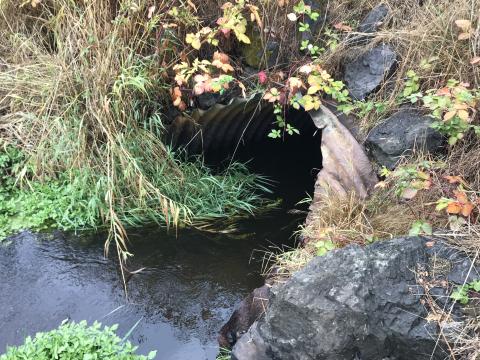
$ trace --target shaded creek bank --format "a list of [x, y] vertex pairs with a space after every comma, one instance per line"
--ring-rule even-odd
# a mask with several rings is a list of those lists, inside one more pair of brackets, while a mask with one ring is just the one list
[[288, 243], [293, 230], [302, 220], [301, 216], [276, 212], [255, 221], [246, 220], [240, 225], [242, 236], [217, 235], [182, 229], [177, 234], [156, 228], [144, 229], [130, 234], [131, 250], [135, 255], [129, 263], [129, 270], [145, 269], [128, 280], [129, 300], [125, 299], [117, 264], [113, 254], [107, 260], [103, 256], [103, 236], [68, 236], [60, 233], [41, 235], [24, 232], [11, 238], [11, 244], [0, 246], [0, 270], [2, 274], [0, 289], [0, 354], [6, 346], [21, 344], [26, 336], [55, 328], [65, 319], [94, 321], [98, 320], [105, 324], [120, 324], [118, 334], [122, 337], [138, 322], [129, 339], [144, 354], [156, 348], [160, 359], [214, 359], [218, 353], [217, 334], [223, 323], [227, 321], [236, 305], [253, 289], [263, 284], [261, 270], [263, 253], [254, 249], [266, 249], [273, 244]]

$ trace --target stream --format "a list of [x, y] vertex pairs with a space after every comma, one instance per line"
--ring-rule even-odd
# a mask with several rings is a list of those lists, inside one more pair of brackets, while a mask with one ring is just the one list
[[151, 350], [158, 350], [157, 358], [161, 360], [214, 359], [218, 353], [217, 334], [222, 325], [228, 320], [236, 305], [255, 288], [263, 284], [261, 273], [263, 253], [255, 250], [266, 250], [276, 244], [293, 244], [292, 233], [305, 215], [291, 215], [282, 210], [260, 218], [246, 220], [239, 225], [242, 236], [225, 235], [182, 229], [177, 233], [159, 228], [146, 228], [129, 233], [130, 250], [134, 255], [127, 266], [131, 270], [146, 268], [128, 280], [128, 301], [125, 296], [120, 279], [119, 267], [113, 249], [108, 259], [103, 256], [104, 235], [76, 236], [59, 233], [41, 235], [23, 232], [9, 239], [10, 245], [0, 245], [0, 273], [2, 277], [0, 288], [0, 352], [4, 352], [6, 345], [20, 345], [26, 336], [56, 328], [64, 319], [87, 320], [89, 324], [96, 320], [108, 325], [119, 324], [118, 334], [121, 338], [134, 327], [128, 340], [139, 347], [139, 354], [146, 354]]

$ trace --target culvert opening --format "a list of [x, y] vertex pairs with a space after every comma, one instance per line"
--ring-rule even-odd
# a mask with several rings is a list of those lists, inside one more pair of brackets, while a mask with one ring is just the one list
[[233, 161], [239, 161], [247, 164], [251, 171], [265, 176], [272, 181], [273, 197], [282, 198], [285, 206], [291, 207], [308, 196], [313, 196], [315, 181], [316, 177], [322, 166], [321, 141], [321, 130], [316, 127], [309, 114], [302, 110], [289, 109], [285, 115], [286, 122], [298, 130], [299, 134], [285, 134], [282, 138], [274, 139], [267, 136], [275, 127], [274, 123], [275, 117], [271, 105], [265, 105], [261, 107], [240, 101], [234, 102], [226, 106], [218, 105], [204, 112], [199, 111], [190, 118], [177, 118], [170, 128], [171, 141], [175, 148], [185, 148], [188, 155], [202, 155], [206, 164], [211, 167], [221, 170]]

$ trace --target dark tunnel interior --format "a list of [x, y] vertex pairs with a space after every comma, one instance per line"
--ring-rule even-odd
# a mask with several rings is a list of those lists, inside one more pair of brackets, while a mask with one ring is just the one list
[[286, 121], [301, 132], [291, 135], [286, 134], [281, 138], [273, 139], [267, 136], [274, 127], [274, 116], [271, 106], [266, 105], [260, 109], [256, 108], [252, 111], [247, 111], [241, 106], [225, 108], [202, 117], [198, 123], [186, 120], [178, 120], [170, 130], [170, 134], [174, 147], [185, 147], [189, 155], [203, 155], [206, 164], [216, 169], [220, 170], [234, 160], [246, 163], [250, 170], [256, 173], [264, 175], [272, 181], [273, 197], [282, 198], [287, 207], [293, 207], [299, 201], [313, 194], [316, 176], [321, 167], [322, 162], [321, 147], [321, 132], [314, 124], [309, 114], [304, 111], [291, 109], [285, 114]]

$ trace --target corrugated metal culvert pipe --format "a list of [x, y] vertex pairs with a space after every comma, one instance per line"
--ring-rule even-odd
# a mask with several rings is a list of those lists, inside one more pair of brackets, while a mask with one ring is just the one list
[[274, 117], [272, 105], [262, 101], [258, 95], [247, 99], [236, 98], [226, 105], [218, 104], [207, 110], [195, 110], [190, 117], [178, 117], [173, 121], [168, 130], [171, 142], [176, 147], [185, 147], [189, 154], [203, 154], [207, 164], [217, 166], [227, 163], [233, 159], [248, 161], [253, 171], [264, 174], [278, 181], [282, 187], [297, 187], [304, 196], [306, 191], [313, 193], [314, 183], [316, 198], [329, 189], [341, 194], [354, 190], [361, 197], [366, 196], [367, 192], [376, 182], [376, 177], [362, 147], [348, 130], [330, 110], [323, 106], [317, 111], [311, 112], [299, 111], [291, 109], [286, 112], [286, 121], [299, 130], [301, 135], [285, 135], [284, 139], [272, 139], [267, 136], [273, 127]]

